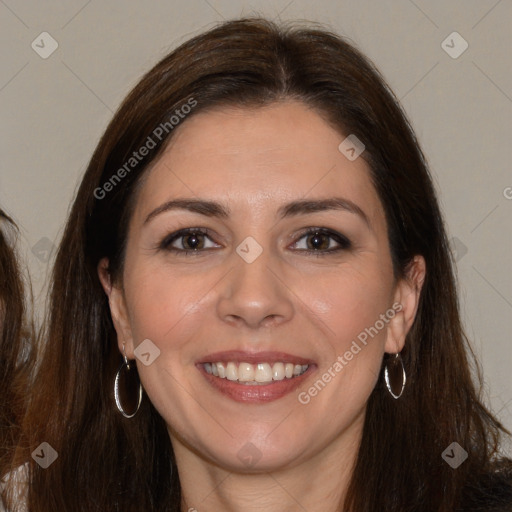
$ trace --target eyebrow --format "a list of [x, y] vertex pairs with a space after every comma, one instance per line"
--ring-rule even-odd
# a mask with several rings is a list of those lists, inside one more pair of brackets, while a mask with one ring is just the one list
[[[293, 201], [280, 207], [277, 211], [277, 214], [281, 219], [319, 212], [333, 210], [347, 211], [360, 217], [367, 225], [369, 229], [373, 231], [369, 218], [363, 210], [355, 203], [347, 199], [340, 197], [331, 197], [331, 198], [307, 200], [304, 199]], [[144, 224], [146, 224], [155, 217], [161, 213], [173, 210], [180, 209], [210, 217], [215, 217], [225, 219], [229, 218], [231, 212], [229, 208], [217, 202], [208, 200], [187, 198], [181, 198], [168, 201], [155, 209], [145, 219]]]

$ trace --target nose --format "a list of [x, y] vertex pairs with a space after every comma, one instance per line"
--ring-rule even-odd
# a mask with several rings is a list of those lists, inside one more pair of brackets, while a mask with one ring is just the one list
[[234, 259], [234, 267], [219, 284], [221, 288], [218, 301], [217, 312], [220, 318], [225, 322], [238, 326], [245, 326], [253, 329], [269, 326], [276, 326], [291, 320], [294, 313], [292, 288], [294, 283], [289, 283], [280, 262], [273, 260], [269, 250], [265, 250], [250, 264], [236, 254], [232, 255]]

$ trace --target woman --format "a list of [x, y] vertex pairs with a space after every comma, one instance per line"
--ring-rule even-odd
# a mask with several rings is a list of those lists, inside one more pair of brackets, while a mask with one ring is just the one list
[[32, 483], [26, 500], [30, 511], [202, 510], [442, 511], [511, 510], [512, 460], [495, 460], [503, 427], [481, 402], [470, 375], [470, 352], [460, 321], [450, 252], [441, 215], [424, 158], [406, 118], [378, 72], [358, 51], [338, 36], [316, 29], [284, 29], [262, 19], [233, 20], [186, 42], [149, 71], [121, 105], [95, 151], [70, 214], [55, 265], [48, 331], [21, 439]]

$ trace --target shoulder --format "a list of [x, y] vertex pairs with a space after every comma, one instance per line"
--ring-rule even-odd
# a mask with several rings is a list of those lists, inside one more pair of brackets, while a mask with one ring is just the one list
[[497, 464], [493, 470], [479, 475], [472, 480], [471, 484], [466, 486], [463, 497], [463, 505], [459, 512], [512, 512], [512, 460], [505, 460]]
[[0, 481], [0, 512], [9, 512], [9, 510], [4, 503], [2, 499], [3, 495], [8, 493], [12, 498], [12, 499], [18, 506], [16, 510], [20, 512], [26, 512], [26, 506], [27, 486], [29, 477], [28, 472], [29, 472], [28, 463], [25, 464], [20, 466], [16, 469], [6, 474]]

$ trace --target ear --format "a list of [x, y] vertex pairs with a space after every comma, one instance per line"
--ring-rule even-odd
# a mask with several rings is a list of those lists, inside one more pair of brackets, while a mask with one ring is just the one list
[[404, 346], [406, 337], [414, 321], [418, 307], [422, 287], [425, 279], [426, 271], [426, 264], [424, 258], [419, 255], [415, 255], [407, 270], [406, 276], [397, 283], [394, 294], [394, 299], [393, 308], [397, 314], [389, 321], [385, 346], [385, 352], [392, 354], [401, 352]]
[[128, 359], [134, 359], [134, 349], [132, 332], [125, 300], [122, 288], [113, 282], [109, 270], [109, 262], [108, 258], [103, 258], [98, 264], [97, 269], [99, 278], [103, 288], [108, 298], [111, 315], [116, 332], [119, 350], [122, 355], [124, 346], [124, 350]]

